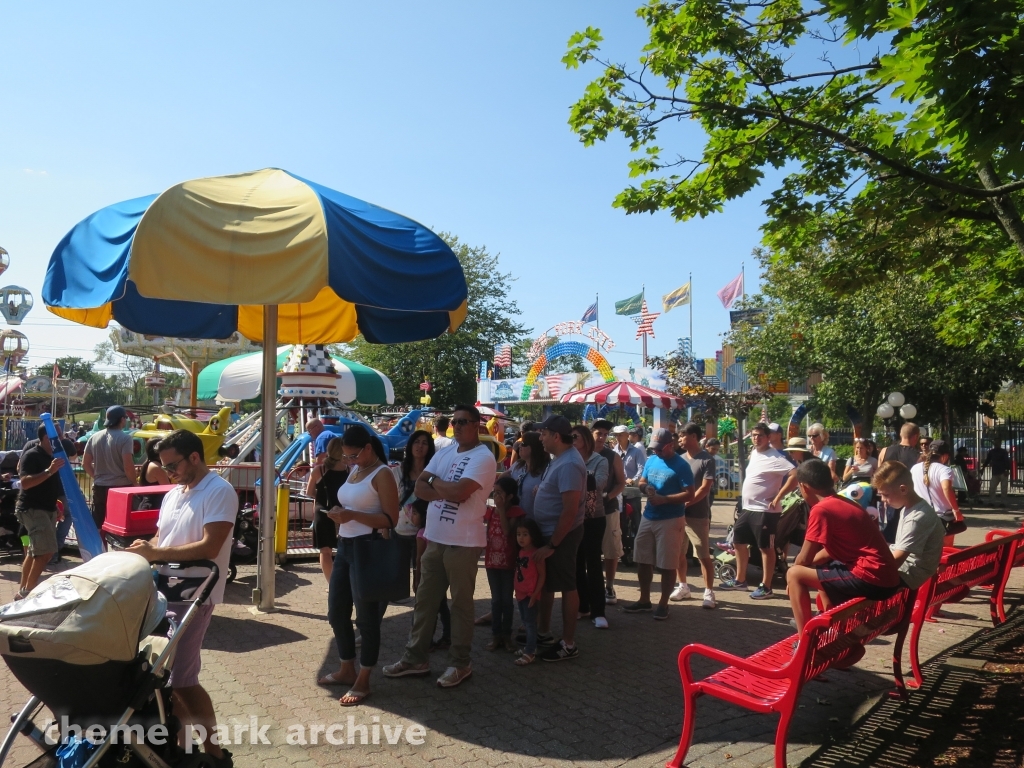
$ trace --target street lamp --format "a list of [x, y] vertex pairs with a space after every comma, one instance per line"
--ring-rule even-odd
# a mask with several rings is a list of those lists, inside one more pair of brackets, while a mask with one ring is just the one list
[[914, 418], [917, 414], [917, 408], [913, 404], [907, 403], [903, 394], [897, 391], [889, 394], [884, 402], [879, 405], [876, 410], [877, 415], [886, 423], [887, 430], [891, 426], [890, 422], [898, 415], [901, 420], [908, 420]]

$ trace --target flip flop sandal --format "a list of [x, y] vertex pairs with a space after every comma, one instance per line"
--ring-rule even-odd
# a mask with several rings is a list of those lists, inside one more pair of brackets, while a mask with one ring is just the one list
[[536, 658], [535, 654], [520, 653], [516, 659], [514, 663], [518, 666], [525, 666], [530, 664], [534, 662]]
[[349, 681], [341, 679], [338, 672], [335, 672], [327, 675], [317, 680], [317, 685], [328, 687], [331, 686], [352, 685], [354, 681]]
[[[357, 706], [363, 703], [370, 695], [371, 691], [361, 692], [351, 689], [339, 700], [339, 704], [344, 707], [348, 707]], [[347, 702], [343, 700], [349, 696], [355, 700]]]

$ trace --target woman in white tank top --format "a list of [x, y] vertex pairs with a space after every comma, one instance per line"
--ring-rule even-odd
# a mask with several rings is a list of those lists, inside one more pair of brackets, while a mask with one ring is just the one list
[[[339, 541], [330, 581], [328, 605], [328, 617], [336, 638], [341, 662], [339, 670], [319, 680], [320, 685], [350, 685], [350, 689], [339, 701], [344, 707], [360, 704], [369, 694], [370, 675], [378, 660], [381, 634], [381, 623], [387, 604], [375, 602], [355, 602], [352, 594], [353, 540], [371, 535], [375, 529], [391, 529], [398, 520], [398, 490], [394, 475], [389, 471], [380, 441], [361, 426], [352, 426], [341, 436], [345, 457], [351, 468], [350, 475], [338, 492], [338, 505], [327, 513], [339, 526]], [[353, 607], [361, 636], [360, 669], [356, 672], [355, 633], [352, 626]]]

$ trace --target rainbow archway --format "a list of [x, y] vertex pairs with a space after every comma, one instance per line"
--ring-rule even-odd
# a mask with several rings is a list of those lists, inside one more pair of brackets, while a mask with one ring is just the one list
[[561, 357], [572, 356], [584, 359], [591, 363], [603, 377], [605, 382], [612, 382], [616, 379], [611, 367], [604, 356], [595, 348], [586, 343], [574, 341], [561, 341], [542, 351], [534, 361], [527, 375], [521, 395], [521, 400], [528, 400], [533, 386], [540, 372], [553, 360]]

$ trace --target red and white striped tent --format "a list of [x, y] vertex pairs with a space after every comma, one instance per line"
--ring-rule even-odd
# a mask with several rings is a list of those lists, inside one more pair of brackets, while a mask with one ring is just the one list
[[565, 394], [559, 400], [564, 403], [623, 404], [643, 405], [648, 407], [673, 408], [684, 408], [686, 399], [630, 382], [612, 382]]

